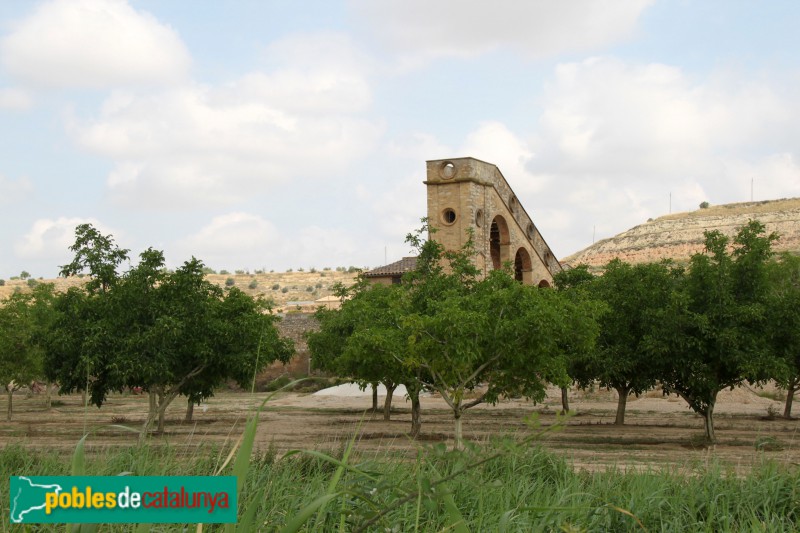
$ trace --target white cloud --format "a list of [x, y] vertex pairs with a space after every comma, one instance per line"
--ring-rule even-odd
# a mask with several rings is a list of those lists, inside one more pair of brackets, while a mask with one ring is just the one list
[[514, 48], [527, 57], [540, 58], [567, 52], [583, 51], [618, 41], [633, 33], [638, 17], [654, 0], [634, 0], [622, 2], [615, 0], [575, 0], [567, 2], [500, 0], [489, 2], [481, 0], [393, 0], [381, 2], [366, 0], [355, 0], [350, 3], [356, 17], [366, 32], [412, 63], [439, 57], [470, 57], [505, 46]]
[[532, 174], [527, 167], [533, 156], [533, 152], [529, 143], [516, 135], [500, 122], [484, 122], [468, 135], [460, 153], [497, 165], [508, 181], [513, 181], [512, 187], [518, 196], [532, 195], [540, 191], [548, 180], [546, 176]]
[[800, 195], [800, 175], [797, 163], [798, 144], [794, 126], [800, 118], [797, 106], [785, 94], [793, 93], [773, 80], [746, 78], [734, 72], [718, 72], [696, 81], [674, 66], [659, 64], [630, 64], [614, 58], [593, 58], [580, 62], [559, 65], [544, 91], [541, 117], [531, 144], [534, 155], [527, 163], [527, 170], [536, 176], [547, 175], [553, 179], [536, 200], [569, 208], [569, 220], [561, 219], [558, 238], [548, 239], [564, 256], [591, 243], [572, 236], [589, 235], [596, 225], [598, 240], [668, 212], [672, 192], [672, 212], [696, 209], [700, 202], [723, 203], [749, 200], [750, 177], [755, 176], [760, 198]]
[[[173, 208], [183, 206], [226, 205], [264, 190], [274, 183], [284, 180], [326, 178], [342, 172], [372, 149], [383, 130], [382, 123], [365, 117], [371, 102], [371, 89], [364, 75], [353, 68], [340, 38], [332, 35], [333, 48], [342, 51], [341, 70], [334, 58], [319, 53], [320, 63], [281, 68], [269, 72], [253, 71], [233, 81], [217, 86], [194, 84], [151, 93], [116, 91], [107, 98], [98, 116], [92, 119], [71, 118], [67, 128], [82, 147], [112, 159], [116, 164], [107, 181], [112, 200], [129, 205]], [[290, 48], [292, 43], [279, 45], [280, 49]]]
[[56, 219], [39, 219], [34, 222], [28, 232], [14, 246], [15, 253], [21, 258], [30, 259], [57, 259], [63, 262], [68, 261], [70, 256], [69, 248], [75, 241], [75, 227], [80, 224], [89, 223], [104, 234], [112, 234], [117, 235], [117, 233], [110, 231], [94, 218], [74, 218], [60, 217]]
[[800, 164], [798, 164], [798, 156], [791, 153], [784, 152], [770, 155], [753, 160], [734, 159], [726, 161], [724, 173], [730, 186], [734, 189], [734, 194], [743, 200], [749, 200], [752, 186], [753, 200], [762, 200], [792, 197], [800, 197]]
[[249, 250], [262, 250], [267, 249], [274, 244], [278, 236], [275, 228], [272, 223], [257, 215], [241, 212], [234, 212], [215, 217], [205, 226], [195, 233], [181, 241], [179, 248], [190, 254], [203, 259], [208, 258], [215, 260], [223, 259], [232, 255], [238, 255]]
[[351, 232], [335, 228], [322, 228], [317, 226], [295, 227], [285, 230], [278, 229], [273, 223], [259, 215], [242, 212], [234, 212], [215, 217], [196, 233], [189, 236], [177, 243], [176, 249], [185, 259], [192, 255], [217, 268], [239, 269], [276, 268], [286, 268], [335, 266], [339, 264], [350, 264], [362, 253]]
[[10, 33], [0, 42], [0, 61], [11, 75], [29, 84], [47, 87], [105, 88], [118, 86], [171, 84], [184, 79], [191, 63], [189, 54], [175, 30], [161, 23], [148, 13], [135, 10], [123, 0], [55, 0], [39, 5], [29, 17], [17, 22]]
[[34, 188], [33, 184], [29, 179], [24, 177], [13, 181], [0, 175], [0, 205], [6, 205], [15, 204], [24, 201], [33, 192]]
[[29, 109], [33, 102], [32, 96], [26, 92], [20, 89], [12, 88], [0, 88], [0, 109], [21, 111]]

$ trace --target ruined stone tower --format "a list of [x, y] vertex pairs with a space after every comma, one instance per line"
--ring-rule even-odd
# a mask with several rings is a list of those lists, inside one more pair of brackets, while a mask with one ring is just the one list
[[466, 242], [469, 228], [473, 229], [477, 253], [476, 266], [486, 275], [490, 270], [500, 268], [506, 262], [512, 263], [516, 279], [528, 284], [543, 286], [552, 286], [553, 275], [563, 269], [496, 165], [472, 158], [427, 161], [427, 177], [426, 181], [429, 225], [437, 230], [432, 237], [447, 249], [458, 249]]

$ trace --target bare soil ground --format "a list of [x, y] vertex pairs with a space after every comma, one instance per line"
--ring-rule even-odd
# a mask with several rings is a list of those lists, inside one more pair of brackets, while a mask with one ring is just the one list
[[[709, 448], [699, 445], [703, 430], [702, 419], [690, 411], [682, 399], [662, 396], [660, 390], [629, 401], [625, 427], [613, 425], [617, 394], [603, 390], [595, 392], [572, 391], [570, 401], [574, 413], [559, 430], [546, 433], [542, 438], [545, 447], [562, 455], [577, 468], [594, 470], [614, 467], [623, 469], [672, 468], [685, 471], [718, 459], [740, 473], [766, 458], [787, 464], [800, 464], [800, 420], [768, 416], [770, 411], [782, 414], [782, 403], [765, 397], [765, 392], [745, 388], [721, 393], [716, 413], [717, 445]], [[272, 400], [261, 414], [256, 446], [263, 451], [272, 448], [280, 453], [293, 448], [339, 449], [356, 432], [361, 453], [413, 454], [418, 446], [438, 442], [452, 443], [452, 416], [442, 399], [432, 396], [423, 398], [423, 431], [419, 442], [406, 437], [410, 424], [410, 404], [401, 397], [395, 398], [391, 421], [384, 422], [380, 413], [366, 412], [371, 406], [371, 397], [336, 397], [285, 393]], [[88, 449], [136, 443], [136, 435], [113, 426], [118, 424], [138, 428], [147, 412], [147, 396], [113, 395], [101, 409], [90, 406], [85, 412], [80, 395], [61, 396], [49, 411], [43, 407], [43, 396], [18, 393], [14, 399], [14, 421], [0, 424], [0, 447], [13, 443], [70, 454], [86, 427], [91, 434], [87, 442]], [[165, 434], [153, 437], [153, 443], [190, 451], [208, 443], [230, 444], [241, 434], [248, 413], [267, 395], [224, 392], [196, 408], [193, 423], [182, 422], [186, 403], [177, 400], [169, 409]], [[542, 429], [556, 425], [560, 408], [559, 389], [551, 389], [546, 401], [537, 405], [523, 400], [505, 400], [494, 406], [484, 404], [467, 412], [464, 419], [464, 437], [479, 442], [496, 435], [520, 434], [536, 430], [524, 423], [527, 416], [535, 414]], [[772, 445], [758, 450], [762, 442]], [[5, 398], [0, 405], [5, 414]]]

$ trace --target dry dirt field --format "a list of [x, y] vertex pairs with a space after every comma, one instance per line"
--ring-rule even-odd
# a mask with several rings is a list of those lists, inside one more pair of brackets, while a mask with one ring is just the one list
[[[616, 398], [614, 392], [571, 392], [571, 407], [575, 412], [563, 428], [544, 434], [543, 445], [567, 458], [575, 467], [585, 469], [662, 467], [688, 469], [718, 459], [738, 471], [745, 471], [753, 464], [767, 458], [787, 464], [800, 464], [800, 421], [767, 416], [770, 409], [782, 413], [782, 403], [760, 396], [748, 388], [722, 392], [717, 409], [716, 426], [719, 443], [710, 449], [697, 445], [702, 432], [702, 420], [691, 412], [682, 400], [652, 392], [642, 398], [629, 400], [625, 427], [613, 426]], [[357, 431], [360, 452], [413, 453], [417, 447], [443, 441], [451, 444], [453, 420], [443, 401], [435, 397], [423, 398], [423, 429], [420, 441], [410, 441], [406, 435], [410, 422], [410, 405], [402, 397], [396, 398], [391, 421], [383, 422], [382, 415], [365, 412], [371, 405], [370, 397], [335, 397], [281, 392], [261, 414], [256, 447], [265, 450], [271, 447], [281, 452], [294, 448], [338, 449]], [[136, 435], [111, 426], [115, 424], [139, 427], [147, 410], [147, 396], [115, 395], [100, 409], [91, 406], [84, 414], [80, 395], [57, 397], [58, 403], [47, 412], [41, 396], [26, 396], [15, 394], [13, 422], [0, 424], [0, 447], [12, 443], [69, 454], [83, 433], [84, 423], [92, 435], [87, 439], [87, 450], [113, 445], [134, 445]], [[153, 442], [179, 449], [192, 449], [208, 443], [230, 443], [240, 435], [247, 415], [267, 395], [226, 392], [195, 408], [194, 423], [182, 423], [185, 403], [177, 401], [169, 408], [165, 434], [153, 437]], [[464, 419], [465, 437], [478, 442], [494, 435], [530, 432], [523, 419], [535, 413], [543, 429], [556, 423], [561, 398], [554, 388], [545, 402], [537, 405], [521, 400], [507, 400], [495, 406], [481, 405], [467, 412]], [[777, 445], [760, 451], [757, 444], [766, 441]], [[0, 405], [5, 414], [5, 398]]]

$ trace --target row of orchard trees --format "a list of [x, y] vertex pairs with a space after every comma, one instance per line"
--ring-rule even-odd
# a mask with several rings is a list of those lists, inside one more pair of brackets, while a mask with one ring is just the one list
[[[418, 235], [409, 238], [420, 250], [417, 269], [406, 275], [401, 285], [371, 285], [364, 280], [341, 290], [342, 310], [319, 310], [321, 329], [308, 338], [316, 367], [355, 378], [363, 384], [384, 382], [390, 390], [399, 383], [406, 384], [412, 404], [412, 436], [420, 429], [419, 392], [424, 388], [438, 392], [453, 411], [457, 446], [461, 439], [461, 416], [466, 409], [484, 401], [493, 402], [503, 395], [542, 399], [547, 381], [563, 387], [575, 382], [584, 388], [596, 383], [619, 392], [616, 423], [623, 424], [627, 398], [660, 385], [667, 391], [677, 393], [704, 419], [707, 439], [715, 441], [713, 414], [718, 393], [728, 387], [774, 379], [788, 391], [785, 414], [790, 417], [792, 397], [800, 385], [800, 259], [789, 255], [774, 258], [770, 247], [777, 238], [755, 220], [741, 228], [732, 242], [717, 231], [706, 233], [706, 253], [695, 255], [686, 268], [669, 263], [630, 265], [613, 260], [598, 278], [582, 266], [557, 275], [555, 291], [523, 286], [502, 270], [480, 279], [470, 260], [473, 252], [471, 242], [462, 250], [446, 252], [433, 240], [421, 243]], [[485, 392], [468, 401], [465, 394], [481, 385]]]
[[[84, 287], [72, 287], [65, 293], [55, 294], [51, 285], [41, 284], [30, 294], [14, 294], [0, 309], [0, 376], [4, 383], [26, 383], [41, 377], [59, 384], [61, 393], [86, 392], [96, 406], [102, 406], [110, 392], [140, 387], [150, 395], [150, 410], [142, 431], [143, 436], [157, 418], [159, 430], [163, 430], [165, 409], [178, 396], [188, 397], [188, 418], [193, 405], [212, 395], [215, 389], [229, 379], [247, 385], [261, 368], [275, 360], [288, 361], [293, 352], [292, 342], [279, 337], [272, 314], [263, 300], [252, 298], [236, 288], [223, 289], [205, 279], [202, 262], [193, 258], [172, 272], [166, 269], [162, 252], [150, 248], [141, 253], [138, 264], [121, 274], [118, 267], [128, 259], [128, 250], [120, 249], [110, 236], [104, 236], [89, 224], [76, 227], [76, 242], [70, 249], [76, 255], [71, 263], [62, 267], [62, 276], [88, 273], [91, 279]], [[11, 415], [11, 398], [9, 393], [9, 419]]]
[[[601, 307], [594, 302], [558, 292], [541, 290], [517, 283], [506, 271], [495, 271], [485, 278], [480, 277], [471, 260], [474, 253], [472, 239], [459, 251], [445, 251], [434, 239], [421, 242], [419, 234], [409, 236], [409, 242], [419, 250], [416, 270], [407, 274], [400, 285], [372, 285], [363, 279], [351, 288], [341, 288], [343, 304], [340, 310], [319, 309], [320, 330], [310, 335], [308, 341], [315, 367], [354, 378], [363, 384], [383, 382], [390, 391], [398, 384], [405, 384], [412, 404], [412, 436], [419, 434], [421, 422], [419, 393], [424, 388], [438, 392], [453, 411], [457, 447], [462, 441], [462, 416], [466, 410], [485, 401], [493, 402], [503, 395], [521, 396], [535, 400], [543, 400], [546, 384], [551, 382], [566, 386], [570, 380], [567, 371], [571, 353], [590, 351], [598, 334], [597, 317]], [[485, 384], [478, 396], [467, 394]]]

